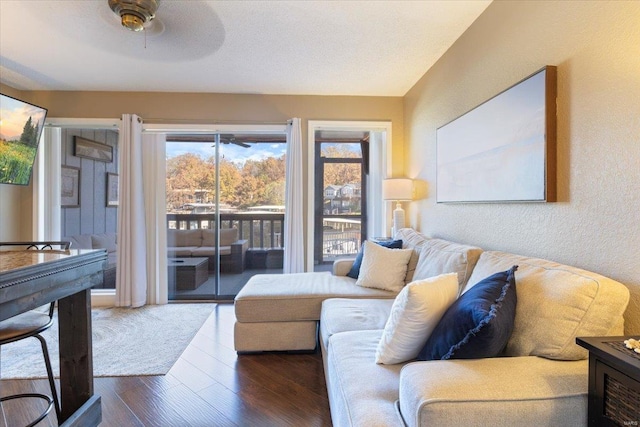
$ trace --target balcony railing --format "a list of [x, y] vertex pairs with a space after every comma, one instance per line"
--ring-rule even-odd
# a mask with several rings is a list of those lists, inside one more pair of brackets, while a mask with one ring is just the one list
[[358, 252], [360, 248], [361, 233], [359, 229], [349, 229], [342, 231], [323, 231], [323, 261], [331, 261], [346, 255], [351, 256], [351, 255], [355, 256]]
[[[239, 232], [239, 239], [249, 241], [249, 248], [282, 248], [284, 244], [283, 240], [284, 220], [285, 213], [259, 213], [247, 212], [245, 213], [220, 213], [220, 220], [223, 228], [237, 228]], [[358, 253], [360, 246], [361, 232], [359, 228], [342, 227], [340, 230], [329, 227], [323, 231], [323, 260], [329, 261], [346, 256], [352, 256]], [[216, 218], [215, 214], [167, 214], [167, 223], [169, 229], [214, 229]], [[329, 222], [325, 222], [324, 226], [329, 226]]]
[[[238, 228], [240, 240], [248, 239], [250, 248], [283, 248], [283, 243], [284, 217], [284, 213], [256, 213], [248, 212], [246, 213], [220, 213], [220, 220], [222, 228]], [[167, 214], [167, 220], [168, 228], [173, 229], [196, 229], [200, 228], [209, 229], [215, 229], [216, 214]]]

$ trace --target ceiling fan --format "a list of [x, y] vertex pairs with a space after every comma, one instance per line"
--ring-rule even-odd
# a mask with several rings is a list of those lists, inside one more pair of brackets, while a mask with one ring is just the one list
[[[225, 39], [225, 28], [210, 2], [189, 0], [174, 1], [156, 0], [100, 0], [98, 8], [101, 19], [110, 26], [119, 30], [119, 34], [104, 38], [100, 33], [96, 33], [95, 42], [107, 50], [113, 50], [122, 55], [132, 55], [138, 57], [141, 53], [135, 36], [144, 36], [144, 59], [176, 62], [203, 58], [217, 51], [222, 45]], [[147, 37], [154, 41], [147, 46]], [[120, 31], [123, 26], [130, 31]]]
[[[214, 143], [216, 142], [215, 135], [167, 135], [166, 139], [168, 143], [169, 142], [201, 142]], [[220, 134], [220, 143], [225, 145], [232, 144], [247, 148], [251, 147], [250, 145], [236, 138], [236, 136], [232, 134]]]
[[145, 25], [148, 25], [155, 17], [159, 4], [159, 0], [108, 0], [109, 6], [114, 13], [120, 17], [122, 26], [132, 31], [138, 32], [145, 30]]
[[250, 145], [237, 139], [235, 135], [231, 134], [221, 134], [220, 137], [220, 142], [223, 144], [234, 144], [240, 146], [244, 148], [248, 148], [251, 146]]

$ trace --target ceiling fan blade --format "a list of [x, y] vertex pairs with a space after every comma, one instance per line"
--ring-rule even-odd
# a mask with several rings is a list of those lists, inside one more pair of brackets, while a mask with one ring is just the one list
[[242, 142], [236, 141], [228, 141], [232, 144], [234, 144], [240, 146], [244, 148], [249, 148], [252, 147], [248, 144]]

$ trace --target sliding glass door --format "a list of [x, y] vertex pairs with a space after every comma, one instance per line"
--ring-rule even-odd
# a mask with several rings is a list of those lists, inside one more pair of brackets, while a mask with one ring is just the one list
[[259, 273], [282, 273], [283, 239], [286, 141], [284, 135], [254, 134], [249, 133], [181, 134], [167, 134], [167, 210], [168, 282], [170, 299], [232, 299], [252, 275]]

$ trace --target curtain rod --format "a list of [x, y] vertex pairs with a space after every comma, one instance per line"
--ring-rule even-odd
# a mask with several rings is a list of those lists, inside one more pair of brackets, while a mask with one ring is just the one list
[[284, 122], [280, 121], [246, 121], [240, 120], [218, 121], [217, 120], [211, 121], [202, 120], [182, 119], [153, 118], [143, 118], [142, 119], [144, 123], [153, 124], [182, 124], [205, 125], [232, 125], [236, 124], [243, 125], [287, 125], [292, 123], [292, 119], [289, 119]]

